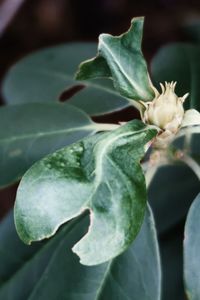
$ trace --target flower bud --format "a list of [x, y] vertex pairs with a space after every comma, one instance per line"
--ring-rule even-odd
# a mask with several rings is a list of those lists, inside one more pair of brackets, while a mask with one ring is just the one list
[[160, 94], [156, 90], [156, 95], [153, 101], [146, 103], [142, 102], [146, 109], [143, 113], [142, 119], [146, 123], [150, 124], [155, 125], [164, 131], [175, 134], [178, 130], [180, 126], [183, 119], [184, 114], [184, 110], [183, 105], [184, 101], [189, 94], [184, 95], [183, 97], [179, 97], [175, 94], [175, 90], [176, 82], [169, 83], [165, 82], [165, 87], [161, 84], [162, 93]]

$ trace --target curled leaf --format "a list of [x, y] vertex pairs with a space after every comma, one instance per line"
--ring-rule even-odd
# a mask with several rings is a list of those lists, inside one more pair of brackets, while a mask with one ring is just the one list
[[141, 44], [142, 40], [144, 17], [132, 19], [130, 30], [119, 36], [113, 36], [109, 34], [100, 34], [99, 39], [98, 52], [96, 57], [86, 61], [81, 64], [75, 78], [81, 80], [103, 77], [111, 78], [113, 81], [115, 89], [123, 96], [137, 101], [141, 100], [146, 101], [151, 101], [154, 97], [154, 89], [150, 80], [145, 59], [144, 58], [141, 49]]

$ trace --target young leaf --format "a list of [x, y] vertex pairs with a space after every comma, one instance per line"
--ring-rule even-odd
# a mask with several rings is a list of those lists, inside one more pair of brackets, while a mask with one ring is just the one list
[[1, 122], [0, 133], [0, 168], [1, 172], [0, 179], [0, 187], [5, 186], [19, 179], [30, 166], [36, 161], [46, 155], [64, 146], [74, 142], [82, 138], [95, 132], [94, 124], [88, 116], [83, 112], [72, 106], [65, 104], [48, 104], [34, 104], [25, 104], [0, 107], [0, 118]]
[[141, 46], [143, 26], [144, 18], [133, 18], [130, 29], [125, 33], [117, 37], [107, 34], [101, 34], [99, 38], [98, 52], [96, 57], [81, 64], [75, 78], [79, 80], [82, 80], [101, 77], [112, 78], [115, 88], [123, 96], [135, 100], [151, 101], [154, 97], [154, 93], [148, 73], [147, 66], [141, 51]]
[[199, 73], [200, 63], [199, 59], [200, 53], [200, 48], [198, 45], [194, 45], [181, 43], [177, 43], [161, 48], [156, 55], [153, 60], [151, 66], [153, 78], [157, 85], [161, 82], [167, 81], [169, 82], [173, 81], [177, 81], [177, 95], [182, 96], [189, 91], [189, 100], [185, 100], [185, 108], [192, 108], [200, 111], [200, 100], [199, 102], [200, 94], [199, 83], [200, 77]]
[[184, 275], [186, 291], [189, 300], [196, 300], [200, 299], [200, 271], [199, 273], [200, 267], [200, 235], [199, 237], [200, 219], [199, 217], [200, 213], [200, 194], [198, 194], [191, 207], [188, 214], [185, 227], [184, 250]]
[[[95, 54], [96, 44], [94, 43], [74, 43], [70, 44], [47, 48], [32, 54], [26, 57], [21, 60], [9, 70], [4, 80], [3, 87], [3, 95], [7, 103], [14, 104], [36, 102], [52, 102], [59, 101], [60, 96], [66, 91], [72, 89], [78, 85], [83, 83], [78, 83], [73, 79], [77, 66], [83, 60]], [[84, 88], [70, 97], [67, 101], [77, 107], [80, 108], [90, 115], [99, 115], [122, 109], [130, 105], [128, 101], [117, 94], [110, 79], [106, 80], [95, 80], [84, 82], [84, 86]]]
[[190, 110], [186, 110], [184, 116], [181, 126], [181, 127], [194, 126], [198, 126], [196, 125], [200, 126], [200, 114], [197, 110], [193, 109], [188, 109]]
[[[92, 300], [96, 299], [100, 300], [115, 299], [125, 300], [129, 299], [134, 300], [160, 300], [160, 293], [161, 277], [159, 253], [153, 217], [150, 208], [148, 207], [141, 230], [134, 242], [124, 253], [111, 261], [97, 266], [90, 267], [79, 264], [77, 256], [72, 253], [71, 248], [76, 241], [86, 232], [88, 225], [88, 219], [86, 216], [65, 224], [53, 238], [42, 244], [42, 247], [27, 261], [23, 262], [17, 272], [11, 272], [9, 277], [0, 286], [0, 299], [9, 300], [56, 300], [60, 299], [65, 300]], [[16, 239], [10, 239], [11, 249], [15, 249], [16, 243]], [[0, 266], [6, 269], [6, 264], [3, 259]], [[25, 248], [30, 248], [29, 246], [21, 245]]]
[[18, 234], [24, 242], [28, 243], [50, 237], [55, 234], [60, 225], [80, 214], [85, 210], [89, 209], [91, 222], [88, 233], [74, 246], [73, 251], [79, 255], [83, 264], [90, 265], [99, 264], [112, 258], [124, 251], [136, 237], [143, 220], [146, 203], [146, 192], [145, 181], [140, 162], [145, 152], [145, 145], [157, 134], [156, 130], [146, 126], [140, 121], [134, 120], [109, 133], [101, 134], [88, 138], [58, 151], [35, 164], [24, 176], [19, 187], [15, 207], [15, 218]]

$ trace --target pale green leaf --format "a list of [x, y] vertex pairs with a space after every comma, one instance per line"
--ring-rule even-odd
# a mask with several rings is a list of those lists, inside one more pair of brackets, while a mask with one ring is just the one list
[[115, 88], [122, 96], [138, 101], [138, 100], [149, 101], [154, 98], [154, 93], [151, 82], [149, 78], [146, 62], [141, 51], [141, 46], [144, 18], [133, 18], [130, 29], [125, 33], [119, 36], [114, 36], [107, 34], [101, 34], [99, 38], [98, 52], [95, 58], [82, 63], [80, 66], [76, 76], [78, 80], [82, 80], [103, 77], [112, 78]]
[[86, 136], [95, 132], [94, 124], [86, 114], [75, 107], [65, 104], [48, 103], [44, 104], [35, 104], [24, 104], [8, 106], [4, 106], [0, 108], [0, 118], [1, 122], [0, 131], [0, 168], [1, 172], [0, 177], [0, 187], [5, 186], [19, 179], [30, 166], [39, 159], [52, 152], [64, 146], [74, 142]]
[[[84, 266], [79, 263], [77, 256], [72, 253], [71, 248], [76, 241], [86, 232], [88, 225], [88, 218], [79, 219], [64, 225], [55, 237], [43, 244], [41, 248], [26, 261], [21, 266], [16, 273], [10, 273], [10, 276], [0, 286], [0, 299], [7, 300], [56, 300], [60, 299], [65, 300], [114, 300], [118, 299], [123, 300], [160, 300], [161, 277], [159, 253], [154, 223], [152, 213], [148, 207], [142, 227], [138, 235], [133, 244], [121, 255], [109, 262], [96, 266]], [[10, 241], [11, 247], [15, 249], [16, 239]], [[28, 245], [23, 247], [30, 248]], [[4, 260], [2, 262], [4, 267]]]
[[144, 177], [140, 162], [145, 153], [145, 145], [157, 134], [156, 130], [146, 126], [138, 120], [134, 120], [109, 133], [104, 133], [88, 138], [58, 151], [35, 164], [24, 176], [18, 189], [15, 207], [15, 217], [17, 230], [20, 237], [27, 243], [53, 236], [60, 225], [80, 214], [85, 210], [89, 209], [91, 222], [88, 233], [72, 249], [80, 256], [82, 264], [93, 265], [106, 261], [123, 252], [135, 238], [139, 230], [143, 220], [146, 203], [146, 190]]
[[96, 44], [94, 43], [70, 43], [72, 44], [62, 45], [41, 50], [24, 58], [11, 68], [8, 72], [4, 80], [3, 87], [3, 95], [7, 103], [12, 104], [36, 102], [52, 102], [59, 101], [60, 97], [64, 92], [74, 88], [77, 86], [84, 84], [85, 88], [76, 93], [69, 98], [68, 102], [80, 108], [91, 115], [97, 115], [119, 110], [129, 105], [128, 101], [117, 94], [114, 90], [113, 85], [111, 80], [95, 80], [88, 82], [81, 83], [74, 80], [74, 75], [77, 68], [81, 61], [95, 54]]
[[194, 126], [199, 125], [200, 127], [200, 114], [197, 110], [193, 109], [188, 109], [190, 110], [186, 110], [184, 116], [181, 126], [182, 127], [190, 126]]
[[200, 214], [200, 193], [194, 201], [189, 211], [187, 218], [185, 227], [184, 244], [184, 275], [186, 291], [189, 300], [200, 300], [200, 234], [199, 236], [200, 220], [199, 216]]

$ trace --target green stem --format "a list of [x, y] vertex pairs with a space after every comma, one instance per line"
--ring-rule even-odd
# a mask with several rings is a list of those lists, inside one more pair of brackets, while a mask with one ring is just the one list
[[130, 105], [137, 109], [140, 113], [141, 115], [142, 106], [140, 102], [139, 104], [139, 102], [132, 99], [126, 99], [129, 101]]
[[192, 135], [190, 131], [190, 128], [187, 127], [185, 131], [184, 143], [183, 150], [184, 148], [184, 152], [189, 153], [190, 153], [191, 149], [191, 143]]

